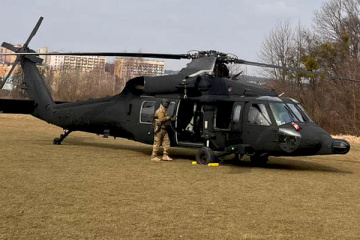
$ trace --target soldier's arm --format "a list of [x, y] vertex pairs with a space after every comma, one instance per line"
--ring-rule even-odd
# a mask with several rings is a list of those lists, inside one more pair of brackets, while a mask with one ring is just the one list
[[159, 111], [158, 114], [158, 118], [160, 122], [164, 122], [170, 120], [171, 117], [165, 112]]

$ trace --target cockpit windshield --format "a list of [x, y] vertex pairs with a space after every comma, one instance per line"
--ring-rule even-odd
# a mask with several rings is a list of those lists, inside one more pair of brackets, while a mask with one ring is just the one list
[[303, 122], [305, 122], [305, 120], [299, 109], [294, 105], [296, 104], [291, 104], [287, 103], [287, 105], [290, 109], [293, 114], [295, 114], [295, 115], [298, 120], [298, 121]]
[[276, 103], [270, 103], [270, 107], [274, 117], [278, 126], [288, 123], [295, 122], [304, 122], [304, 120], [301, 114], [298, 110], [294, 104]]
[[293, 103], [275, 102], [271, 102], [269, 105], [278, 126], [288, 123], [295, 122], [309, 122], [313, 123], [313, 121], [308, 115], [304, 109], [300, 104]]
[[298, 108], [300, 112], [301, 111], [305, 116], [308, 122], [314, 123], [314, 122], [310, 117], [303, 107], [299, 104], [295, 105], [297, 106], [297, 110]]

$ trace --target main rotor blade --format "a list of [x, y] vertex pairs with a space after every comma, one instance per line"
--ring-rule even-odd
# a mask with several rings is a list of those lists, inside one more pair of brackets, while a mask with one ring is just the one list
[[37, 32], [43, 20], [43, 17], [40, 17], [37, 23], [31, 33], [24, 45], [25, 49], [27, 47], [29, 43], [35, 35]]
[[1, 55], [42, 55], [49, 56], [53, 55], [64, 56], [99, 56], [120, 57], [137, 57], [152, 58], [173, 59], [188, 59], [190, 55], [186, 54], [169, 54], [147, 53], [134, 53], [112, 52], [78, 52], [60, 53], [56, 53], [52, 52], [54, 53], [8, 53], [0, 54]]
[[270, 68], [277, 69], [285, 70], [289, 71], [293, 71], [303, 73], [318, 75], [322, 75], [321, 74], [320, 72], [305, 70], [306, 69], [301, 69], [290, 67], [285, 67], [277, 65], [261, 63], [257, 62], [253, 62], [240, 59], [236, 59], [235, 62], [235, 63], [249, 65], [253, 66]]
[[6, 82], [11, 75], [14, 70], [19, 62], [20, 60], [19, 56], [15, 61], [14, 60], [13, 66], [10, 70], [5, 78], [4, 80], [3, 78], [3, 82], [0, 83], [0, 90], [3, 88], [6, 83]]
[[335, 80], [335, 79], [339, 80], [343, 80], [356, 82], [360, 82], [360, 80], [352, 79], [348, 78], [338, 77], [316, 71], [312, 71], [290, 67], [285, 67], [277, 65], [261, 63], [257, 62], [253, 62], [240, 59], [235, 59], [234, 62], [240, 64], [250, 65], [259, 67], [263, 67], [277, 69], [296, 72], [307, 74], [311, 74], [319, 76], [325, 76], [331, 79]]

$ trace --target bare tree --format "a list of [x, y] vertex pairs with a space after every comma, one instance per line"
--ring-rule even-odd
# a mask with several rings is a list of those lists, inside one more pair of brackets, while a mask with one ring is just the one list
[[359, 113], [360, 109], [360, 89], [358, 84], [347, 81], [330, 79], [328, 75], [360, 79], [360, 63], [359, 59], [360, 41], [359, 0], [332, 0], [323, 4], [322, 8], [316, 12], [314, 21], [315, 31], [306, 30], [299, 26], [293, 29], [287, 21], [278, 23], [274, 29], [265, 40], [261, 53], [262, 60], [268, 63], [319, 71], [325, 74], [317, 78], [311, 74], [295, 74], [284, 71], [277, 71], [271, 70], [266, 72], [267, 76], [275, 79], [271, 86], [281, 92], [285, 92], [286, 96], [298, 99], [308, 110], [313, 117], [315, 121], [332, 133], [347, 133], [359, 135], [360, 131], [358, 127], [360, 123]]
[[322, 40], [323, 43], [336, 43], [335, 47], [337, 56], [344, 58], [348, 57], [350, 61], [358, 60], [359, 56], [360, 44], [360, 4], [358, 0], [331, 0], [331, 1], [323, 3], [321, 9], [315, 12], [314, 24], [318, 38]]
[[[293, 33], [289, 21], [282, 21], [284, 22], [279, 22], [265, 39], [262, 44], [262, 48], [260, 53], [260, 57], [262, 61], [270, 64], [274, 64], [282, 66], [287, 66], [288, 64], [289, 58], [291, 54], [293, 43], [292, 41], [293, 37]], [[287, 79], [286, 71], [280, 70], [270, 69], [266, 69], [266, 75], [271, 78], [279, 81], [284, 84]]]
[[[294, 29], [288, 20], [285, 21], [280, 21], [265, 39], [262, 44], [262, 48], [260, 54], [260, 59], [264, 62], [282, 66], [300, 68], [314, 68], [315, 66], [308, 64], [306, 56], [309, 49], [309, 31], [307, 30], [299, 24]], [[266, 77], [273, 79], [284, 85], [290, 82], [295, 83], [301, 83], [303, 77], [314, 77], [304, 74], [297, 74], [299, 73], [284, 70], [274, 69], [266, 69], [264, 72]]]
[[69, 101], [71, 102], [79, 100], [85, 100], [93, 98], [98, 98], [113, 95], [115, 94], [115, 77], [109, 73], [102, 71], [95, 70], [91, 72], [84, 72], [73, 70], [65, 70], [63, 71], [53, 71], [46, 75], [45, 82], [48, 82], [49, 89], [51, 89], [52, 94], [55, 100], [64, 101]]

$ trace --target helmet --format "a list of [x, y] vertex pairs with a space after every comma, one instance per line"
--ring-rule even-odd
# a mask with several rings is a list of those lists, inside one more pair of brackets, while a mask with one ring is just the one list
[[161, 101], [161, 105], [166, 108], [168, 108], [169, 104], [170, 106], [170, 101], [167, 99], [162, 99]]

